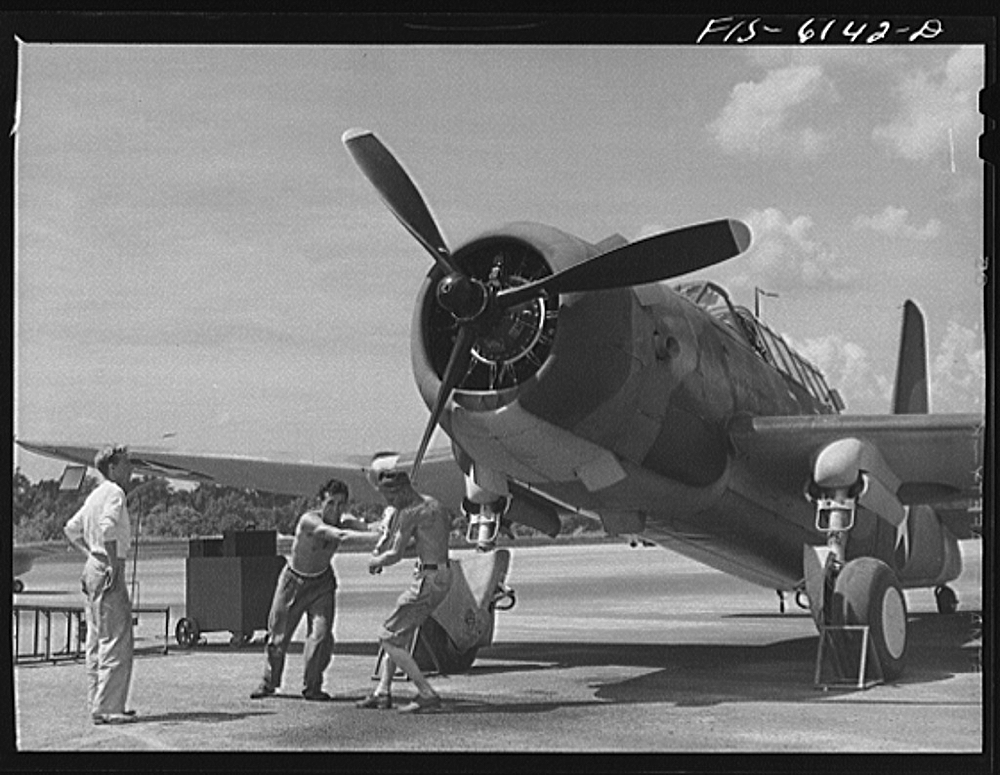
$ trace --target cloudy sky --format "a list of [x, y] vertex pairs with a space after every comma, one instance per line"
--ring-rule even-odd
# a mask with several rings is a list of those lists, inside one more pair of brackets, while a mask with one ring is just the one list
[[[416, 447], [427, 415], [409, 371], [409, 330], [413, 299], [430, 263], [425, 252], [390, 215], [340, 144], [341, 133], [352, 126], [373, 129], [417, 180], [452, 248], [488, 227], [519, 219], [545, 222], [594, 242], [616, 232], [630, 238], [719, 217], [741, 217], [751, 226], [755, 242], [747, 254], [702, 274], [727, 286], [738, 303], [753, 308], [755, 285], [779, 296], [762, 300], [763, 318], [820, 367], [856, 413], [888, 411], [903, 300], [916, 299], [928, 318], [933, 411], [982, 411], [984, 404], [984, 329], [980, 265], [983, 249], [983, 167], [977, 155], [984, 56], [982, 46], [791, 47], [597, 46], [334, 46], [26, 45], [20, 48], [20, 111], [16, 137], [15, 434], [26, 439], [163, 444], [173, 448], [315, 460], [378, 449]], [[14, 460], [32, 478], [57, 476], [61, 466], [19, 453]]]

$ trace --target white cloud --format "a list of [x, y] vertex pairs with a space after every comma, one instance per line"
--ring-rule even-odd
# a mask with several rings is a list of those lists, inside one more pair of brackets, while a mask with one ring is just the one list
[[761, 46], [747, 48], [747, 57], [755, 65], [771, 69], [809, 65], [818, 65], [827, 68], [871, 69], [884, 66], [886, 61], [893, 56], [888, 49], [866, 48], [864, 55], [860, 57], [857, 49], [852, 46]]
[[868, 353], [863, 347], [835, 333], [824, 337], [811, 338], [801, 342], [789, 338], [789, 342], [800, 354], [819, 368], [830, 387], [838, 391], [847, 405], [846, 411], [852, 413], [886, 413], [891, 402], [892, 384], [890, 379], [873, 368], [870, 362]]
[[740, 264], [742, 273], [729, 279], [729, 284], [735, 287], [750, 287], [757, 285], [772, 290], [786, 290], [799, 287], [830, 287], [851, 285], [857, 277], [857, 271], [839, 260], [837, 254], [811, 235], [813, 220], [804, 214], [791, 219], [776, 208], [768, 208], [762, 211], [753, 211], [744, 219], [753, 234], [753, 243]]
[[970, 412], [983, 411], [985, 398], [985, 371], [986, 363], [982, 332], [978, 327], [968, 329], [955, 321], [949, 321], [945, 335], [931, 360], [930, 373], [932, 410], [938, 412]]
[[795, 109], [816, 98], [828, 84], [819, 65], [800, 65], [771, 70], [761, 83], [743, 82], [734, 87], [729, 101], [720, 114], [708, 127], [714, 138], [724, 151], [729, 153], [760, 154], [792, 153], [808, 156], [816, 156], [824, 150], [826, 137], [812, 128], [792, 126]]
[[[864, 347], [837, 334], [801, 341], [785, 336], [791, 346], [820, 369], [830, 386], [838, 390], [847, 404], [847, 412], [861, 414], [890, 412], [896, 364], [893, 360], [873, 366], [868, 353]], [[944, 413], [983, 412], [985, 403], [985, 350], [980, 326], [969, 328], [950, 320], [943, 340], [929, 354], [931, 412]]]
[[873, 139], [894, 154], [913, 161], [926, 161], [936, 156], [947, 159], [951, 147], [957, 140], [956, 135], [978, 131], [976, 102], [978, 91], [983, 82], [983, 51], [977, 46], [964, 46], [936, 70], [919, 70], [906, 76], [898, 87], [901, 103], [898, 115], [889, 123], [876, 127], [873, 131]]
[[854, 219], [852, 226], [855, 230], [868, 228], [891, 237], [898, 237], [917, 240], [928, 240], [933, 239], [940, 235], [942, 228], [941, 222], [936, 219], [931, 219], [922, 227], [918, 227], [906, 222], [909, 214], [905, 208], [896, 207], [889, 205], [880, 213], [873, 216], [859, 216]]

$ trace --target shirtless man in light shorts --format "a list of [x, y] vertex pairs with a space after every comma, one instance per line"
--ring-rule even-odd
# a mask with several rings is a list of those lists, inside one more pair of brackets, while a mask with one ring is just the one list
[[441, 603], [447, 595], [452, 582], [452, 570], [449, 565], [448, 544], [452, 517], [439, 502], [414, 490], [407, 473], [397, 470], [380, 470], [376, 476], [376, 485], [388, 504], [396, 510], [387, 542], [381, 540], [369, 562], [369, 573], [379, 573], [385, 567], [400, 562], [411, 540], [415, 540], [415, 550], [418, 560], [412, 584], [397, 600], [396, 608], [385, 621], [380, 636], [380, 642], [385, 654], [377, 687], [372, 694], [358, 703], [361, 708], [387, 709], [392, 707], [391, 686], [396, 667], [401, 668], [417, 688], [418, 694], [410, 703], [399, 708], [399, 712], [416, 713], [439, 708], [442, 701], [421, 671], [408, 649], [413, 633]]

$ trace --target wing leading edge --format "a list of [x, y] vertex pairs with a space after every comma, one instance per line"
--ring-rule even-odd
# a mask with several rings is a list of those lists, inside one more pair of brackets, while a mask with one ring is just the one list
[[[287, 461], [239, 456], [174, 452], [152, 447], [130, 447], [129, 452], [137, 474], [237, 487], [287, 495], [314, 496], [323, 483], [335, 476], [348, 484], [353, 497], [374, 500], [378, 495], [367, 479], [368, 457], [355, 457], [323, 463]], [[421, 473], [421, 489], [439, 499], [457, 503], [463, 495], [463, 478], [449, 450], [432, 450], [427, 457], [428, 470]], [[44, 456], [72, 463], [92, 466], [95, 455], [102, 445], [54, 444], [17, 440], [17, 444], [26, 450]]]

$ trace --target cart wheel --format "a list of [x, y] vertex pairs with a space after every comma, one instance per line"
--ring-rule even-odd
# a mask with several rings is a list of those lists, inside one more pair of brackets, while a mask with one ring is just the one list
[[181, 618], [178, 622], [175, 631], [175, 636], [179, 645], [185, 648], [191, 648], [199, 643], [200, 631], [195, 620], [186, 618]]
[[20, 579], [14, 578], [13, 589], [14, 593], [19, 593], [23, 592], [24, 588], [24, 582]]

